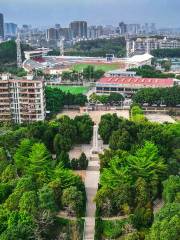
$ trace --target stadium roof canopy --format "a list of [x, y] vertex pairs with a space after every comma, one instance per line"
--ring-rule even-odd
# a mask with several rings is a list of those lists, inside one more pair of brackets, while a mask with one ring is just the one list
[[133, 63], [139, 63], [147, 61], [152, 59], [153, 57], [153, 56], [147, 53], [140, 55], [136, 55], [128, 59], [128, 62]]
[[134, 85], [148, 87], [170, 87], [174, 86], [174, 79], [170, 78], [150, 78], [132, 77], [103, 77], [105, 78], [101, 78], [97, 84], [100, 85]]

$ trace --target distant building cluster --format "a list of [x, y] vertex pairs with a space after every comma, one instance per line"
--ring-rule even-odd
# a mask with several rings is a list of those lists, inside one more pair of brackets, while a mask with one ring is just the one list
[[17, 24], [13, 23], [5, 23], [4, 26], [4, 32], [6, 37], [9, 38], [15, 38], [17, 34]]
[[[69, 26], [65, 27], [58, 23], [51, 27], [37, 27], [35, 28], [30, 25], [24, 24], [20, 27], [16, 23], [4, 21], [4, 17], [2, 13], [0, 13], [0, 42], [4, 40], [15, 39], [17, 35], [17, 32], [19, 32], [21, 37], [21, 41], [33, 47], [37, 48], [41, 47], [50, 48], [61, 48], [63, 40], [64, 46], [70, 46], [79, 41], [83, 40], [106, 39], [114, 38], [119, 36], [123, 36], [127, 38], [133, 38], [137, 39], [135, 43], [136, 45], [137, 52], [146, 52], [142, 49], [147, 47], [143, 40], [139, 41], [139, 38], [144, 37], [150, 37], [155, 35], [166, 36], [170, 38], [175, 38], [175, 40], [180, 37], [180, 29], [158, 29], [155, 23], [147, 23], [143, 24], [133, 23], [126, 23], [122, 21], [117, 26], [107, 25], [106, 26], [100, 25], [90, 25], [85, 21], [74, 21], [70, 22]], [[172, 43], [166, 43], [162, 42], [160, 43], [155, 39], [150, 42], [150, 49], [156, 48], [163, 48], [169, 46], [169, 48], [175, 47], [179, 46], [179, 41]]]
[[137, 54], [141, 54], [147, 52], [147, 51], [150, 52], [153, 50], [160, 49], [171, 49], [180, 48], [180, 39], [171, 38], [163, 37], [151, 37], [147, 38], [143, 37], [139, 37], [135, 39], [129, 39], [129, 54], [131, 55]]
[[121, 35], [131, 35], [148, 34], [155, 34], [157, 33], [156, 24], [154, 23], [148, 24], [150, 23], [145, 23], [144, 25], [138, 24], [127, 24], [123, 22], [120, 22], [118, 28], [116, 29], [117, 33], [119, 33]]

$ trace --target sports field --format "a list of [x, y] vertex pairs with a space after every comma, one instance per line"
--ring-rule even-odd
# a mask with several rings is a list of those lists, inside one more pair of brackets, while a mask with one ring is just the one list
[[85, 94], [87, 93], [89, 89], [88, 87], [78, 86], [68, 86], [64, 85], [56, 87], [57, 88], [58, 88], [64, 92], [67, 92], [65, 93], [69, 92], [73, 94]]
[[102, 70], [106, 72], [109, 71], [114, 70], [120, 68], [119, 65], [114, 63], [115, 64], [92, 64], [86, 63], [88, 64], [84, 63], [81, 63], [83, 64], [77, 64], [73, 66], [73, 69], [77, 71], [81, 71], [85, 68], [90, 65], [93, 66], [94, 66], [95, 70]]

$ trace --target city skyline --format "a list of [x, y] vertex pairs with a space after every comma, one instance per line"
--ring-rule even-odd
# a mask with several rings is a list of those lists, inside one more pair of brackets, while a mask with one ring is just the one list
[[34, 0], [13, 0], [13, 4], [11, 0], [0, 0], [1, 7], [1, 11], [4, 15], [4, 22], [14, 22], [20, 25], [25, 24], [30, 24], [34, 27], [45, 26], [51, 26], [58, 22], [63, 26], [68, 26], [70, 21], [77, 20], [86, 20], [89, 25], [107, 25], [109, 24], [117, 26], [120, 21], [122, 21], [129, 23], [138, 23], [142, 24], [146, 22], [153, 22], [157, 23], [158, 27], [180, 27], [178, 12], [180, 8], [180, 1], [176, 0], [169, 1], [167, 0], [160, 0], [156, 1], [152, 0], [104, 0], [84, 0], [86, 1], [78, 0], [54, 0], [50, 1], [44, 0], [45, 1], [39, 0], [38, 2]]

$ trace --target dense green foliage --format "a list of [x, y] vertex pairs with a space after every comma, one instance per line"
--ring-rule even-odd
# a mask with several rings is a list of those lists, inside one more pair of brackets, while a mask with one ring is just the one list
[[[18, 75], [20, 77], [26, 75], [26, 73], [21, 69], [17, 69], [16, 64], [17, 56], [16, 45], [15, 41], [6, 41], [8, 42], [1, 43], [0, 46], [0, 73], [3, 72], [10, 72], [10, 73]], [[27, 50], [32, 50], [32, 48], [30, 46], [22, 44], [21, 46], [22, 52], [22, 56], [24, 60], [24, 51]]]
[[57, 88], [46, 87], [45, 91], [46, 97], [46, 109], [52, 113], [57, 113], [61, 111], [64, 105], [75, 105], [84, 106], [87, 101], [87, 97], [85, 95], [81, 94], [76, 94], [66, 93]]
[[166, 71], [170, 71], [171, 69], [172, 64], [171, 60], [162, 60], [161, 62], [160, 60], [161, 67]]
[[86, 153], [82, 153], [80, 157], [77, 159], [73, 158], [71, 161], [71, 163], [72, 169], [77, 170], [86, 170], [88, 166], [88, 160], [85, 154]]
[[100, 39], [84, 41], [79, 42], [74, 45], [72, 49], [68, 49], [65, 51], [65, 55], [74, 56], [80, 56], [99, 57], [106, 57], [106, 54], [113, 54], [117, 57], [121, 57], [125, 56], [125, 45], [126, 47], [125, 38], [123, 37], [118, 37], [120, 38], [108, 39]]
[[180, 58], [180, 49], [176, 48], [174, 49], [157, 49], [152, 51], [152, 55], [155, 57], [160, 58]]
[[101, 121], [99, 125], [99, 133], [105, 144], [107, 144], [109, 141], [111, 135], [113, 131], [114, 131], [118, 130], [119, 124], [119, 120], [116, 114], [110, 115], [112, 114], [107, 114], [101, 117]]
[[165, 204], [161, 210], [156, 214], [154, 222], [151, 228], [149, 233], [146, 238], [148, 240], [169, 240], [173, 239], [178, 240], [180, 235], [180, 227], [179, 229], [180, 223], [180, 177], [178, 176], [170, 176], [164, 183], [164, 188], [163, 195], [165, 203]]
[[124, 99], [124, 97], [120, 94], [116, 93], [112, 93], [109, 95], [98, 95], [94, 93], [90, 96], [90, 101], [94, 103], [111, 104], [109, 105], [118, 104], [120, 105], [121, 103]]
[[178, 86], [174, 86], [176, 87], [168, 88], [148, 88], [139, 90], [133, 97], [133, 101], [138, 104], [142, 104], [146, 103], [151, 106], [151, 105], [155, 104], [160, 105], [165, 105], [171, 107], [175, 107], [175, 106], [180, 104], [180, 87]]
[[69, 86], [65, 85], [60, 85], [62, 86], [55, 86], [55, 88], [59, 88], [61, 90], [66, 93], [68, 93], [68, 92], [72, 94], [86, 94], [88, 92], [89, 88], [89, 87], [80, 86], [76, 86], [68, 85]]
[[178, 176], [171, 176], [167, 179], [169, 180], [164, 181], [163, 185], [164, 185], [163, 195], [163, 199], [164, 199], [166, 203], [172, 203], [177, 200], [178, 200], [178, 196], [180, 192], [180, 177]]
[[122, 235], [124, 231], [124, 225], [128, 223], [128, 221], [126, 220], [120, 220], [110, 221], [106, 220], [102, 222], [102, 232], [103, 238], [108, 239], [116, 239]]
[[141, 67], [128, 69], [131, 71], [135, 71], [137, 76], [141, 76], [145, 78], [174, 78], [175, 76], [175, 74], [167, 73], [163, 73], [159, 70], [155, 70], [157, 69], [153, 66], [146, 65]]
[[[151, 123], [144, 119], [143, 112], [139, 106], [133, 106], [131, 112], [133, 121], [129, 121], [118, 117], [114, 115], [107, 114], [102, 116], [99, 128], [99, 133], [105, 143], [109, 143], [110, 148], [100, 155], [100, 164], [101, 170], [100, 185], [96, 197], [96, 202], [98, 210], [98, 215], [106, 217], [117, 216], [121, 215], [128, 216], [130, 221], [122, 230], [117, 233], [119, 238], [123, 233], [122, 240], [133, 239], [139, 240], [144, 238], [147, 233], [146, 229], [152, 228], [150, 235], [152, 240], [171, 240], [170, 235], [171, 227], [174, 223], [172, 236], [176, 239], [179, 234], [178, 226], [179, 222], [179, 215], [180, 209], [178, 203], [180, 198], [179, 193], [179, 177], [169, 176], [179, 174], [180, 164], [179, 166], [180, 128], [179, 123], [173, 124], [157, 124]], [[155, 222], [153, 211], [154, 201], [163, 196], [167, 205], [163, 211], [166, 211], [166, 217], [163, 212], [162, 218], [155, 217]], [[99, 226], [102, 236], [107, 230], [109, 235], [101, 239], [111, 238], [118, 239], [113, 232], [116, 228], [106, 226], [103, 231], [103, 226], [101, 222], [101, 227]], [[168, 213], [169, 204], [174, 202], [176, 205], [176, 214], [172, 215]], [[123, 230], [129, 228], [129, 232]], [[166, 235], [162, 233], [165, 231]], [[161, 225], [161, 219], [163, 220]]]
[[18, 77], [22, 77], [27, 75], [27, 73], [23, 68], [11, 67], [4, 66], [0, 66], [0, 73], [7, 73], [7, 72], [13, 75], [16, 75]]
[[[77, 217], [82, 217], [85, 212], [86, 199], [84, 185], [80, 177], [76, 175], [72, 172], [68, 152], [75, 143], [86, 143], [90, 141], [92, 137], [93, 127], [93, 123], [88, 116], [77, 117], [76, 119], [72, 120], [65, 115], [58, 120], [50, 122], [39, 122], [25, 126], [12, 126], [9, 131], [0, 136], [0, 168], [1, 172], [0, 179], [0, 239], [12, 239], [16, 240], [23, 239], [52, 239], [61, 238], [61, 234], [65, 232], [69, 234], [70, 228], [60, 228], [61, 224], [58, 223], [57, 215], [60, 210], [66, 211], [69, 215]], [[79, 234], [81, 224], [76, 225], [68, 226], [73, 228], [71, 236]], [[81, 236], [77, 237], [74, 239], [81, 239]], [[81, 162], [83, 162], [84, 156], [82, 158]]]
[[131, 119], [135, 122], [141, 122], [146, 121], [146, 119], [144, 115], [143, 110], [139, 107], [141, 106], [136, 105], [132, 105], [134, 106], [131, 106]]
[[[5, 64], [7, 67], [13, 65], [11, 66], [16, 65], [17, 54], [16, 49], [16, 45], [15, 41], [6, 41], [8, 42], [1, 43], [0, 46], [0, 67], [5, 67]], [[27, 50], [32, 50], [32, 48], [30, 46], [22, 44], [21, 46], [22, 50], [22, 56], [24, 59], [24, 51]]]

